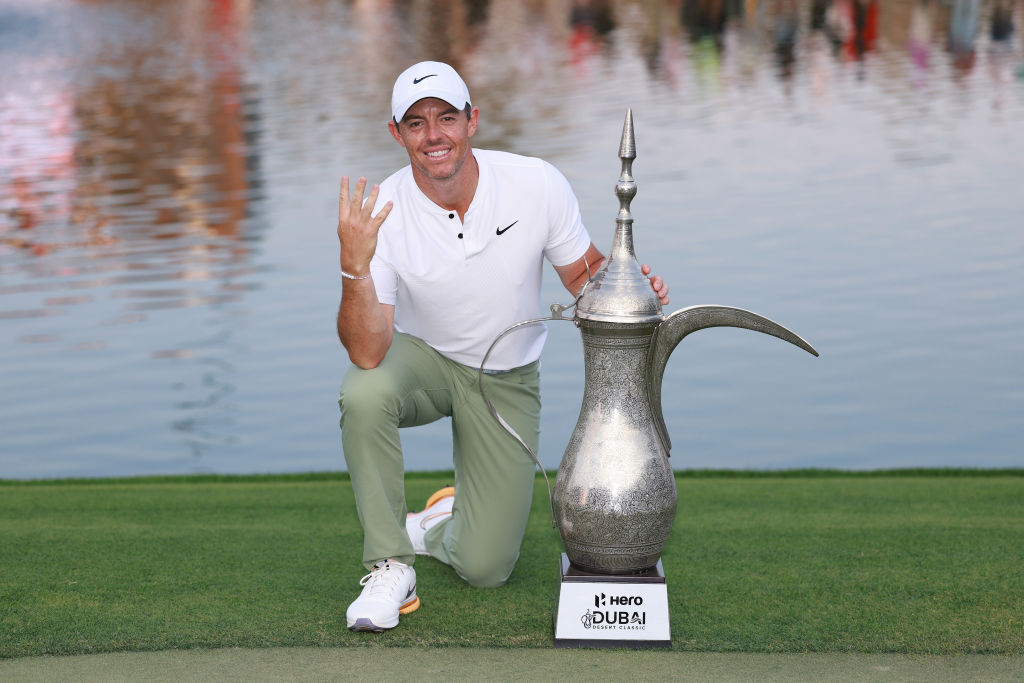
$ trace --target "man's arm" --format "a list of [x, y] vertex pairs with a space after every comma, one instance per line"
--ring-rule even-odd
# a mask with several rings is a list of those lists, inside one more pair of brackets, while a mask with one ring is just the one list
[[[565, 288], [574, 296], [577, 296], [584, 283], [597, 271], [604, 262], [605, 258], [592, 242], [585, 255], [573, 263], [563, 266], [554, 266]], [[650, 276], [651, 287], [658, 295], [662, 306], [669, 304], [668, 287], [659, 276]], [[645, 276], [649, 276], [652, 269], [644, 263], [640, 268]]]
[[346, 281], [343, 285], [342, 297], [337, 316], [337, 328], [339, 339], [346, 349], [353, 364], [364, 369], [374, 368], [382, 361], [393, 339], [394, 306], [379, 303], [371, 280], [354, 282]]
[[351, 361], [359, 367], [366, 369], [376, 367], [383, 359], [393, 339], [394, 306], [382, 304], [378, 301], [370, 272], [369, 265], [375, 251], [379, 229], [393, 206], [389, 201], [376, 215], [372, 214], [379, 190], [378, 186], [373, 186], [364, 203], [363, 196], [366, 184], [365, 178], [359, 178], [353, 195], [349, 197], [349, 181], [346, 175], [341, 182], [337, 233], [340, 244], [340, 270], [349, 276], [342, 279], [342, 295], [337, 317], [337, 330], [339, 339], [348, 352]]
[[580, 290], [590, 276], [596, 273], [605, 260], [604, 255], [591, 243], [584, 256], [572, 263], [564, 266], [555, 266], [556, 271], [562, 283], [573, 296], [577, 296]]

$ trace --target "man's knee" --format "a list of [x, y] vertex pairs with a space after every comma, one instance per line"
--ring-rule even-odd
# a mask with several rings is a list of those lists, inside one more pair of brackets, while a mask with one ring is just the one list
[[519, 553], [518, 551], [502, 556], [498, 555], [480, 556], [457, 562], [453, 566], [459, 576], [472, 586], [488, 588], [501, 586], [506, 583], [513, 570], [518, 559]]
[[347, 420], [370, 418], [392, 411], [396, 396], [396, 389], [389, 374], [377, 368], [366, 370], [354, 366], [349, 369], [342, 384], [339, 399], [342, 424]]

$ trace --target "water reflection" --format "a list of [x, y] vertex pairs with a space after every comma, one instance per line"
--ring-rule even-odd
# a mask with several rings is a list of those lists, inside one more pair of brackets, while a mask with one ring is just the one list
[[[130, 325], [154, 325], [150, 315], [161, 310], [236, 304], [259, 283], [235, 281], [260, 270], [250, 262], [251, 243], [259, 238], [255, 213], [260, 195], [258, 106], [244, 78], [251, 11], [250, 2], [191, 2], [158, 6], [140, 2], [111, 2], [92, 6], [60, 3], [1, 9], [0, 33], [20, 35], [25, 24], [36, 26], [36, 40], [7, 50], [18, 71], [3, 90], [0, 112], [4, 134], [0, 155], [0, 213], [9, 218], [0, 229], [3, 281], [0, 292], [25, 307], [0, 311], [0, 317], [42, 319], [57, 315], [72, 319], [65, 330], [22, 330], [15, 338], [20, 344], [62, 344], [57, 362], [88, 363], [75, 354], [108, 350]], [[177, 403], [178, 412], [201, 415], [222, 397], [223, 380], [212, 382], [207, 371], [196, 392], [203, 398]], [[194, 416], [171, 421], [194, 453], [199, 450]], [[218, 377], [231, 379], [220, 348], [212, 345], [197, 362], [218, 366]], [[158, 349], [148, 354], [155, 359], [198, 355], [193, 349]], [[50, 34], [73, 36], [66, 51], [44, 40]], [[140, 284], [186, 282], [190, 286], [139, 288]], [[32, 293], [79, 291], [91, 293], [31, 297]], [[103, 316], [99, 324], [82, 323], [98, 313]]]
[[[153, 67], [154, 60], [162, 62], [170, 45], [153, 44], [150, 40], [128, 41], [112, 54], [77, 55], [73, 71], [86, 77], [66, 82], [58, 69], [46, 79], [33, 81], [29, 91], [10, 91], [4, 102], [5, 138], [10, 142], [3, 154], [8, 212], [17, 221], [15, 230], [4, 235], [6, 244], [41, 256], [59, 250], [130, 245], [141, 240], [177, 238], [191, 232], [238, 238], [242, 233], [246, 202], [251, 191], [256, 157], [247, 153], [244, 91], [240, 81], [238, 37], [240, 19], [224, 9], [232, 3], [213, 3], [204, 24], [195, 21], [196, 11], [165, 11], [165, 32], [184, 42], [198, 72], [162, 74], [167, 66]], [[147, 9], [127, 3], [123, 22]], [[122, 23], [118, 21], [102, 29], [116, 30]]]
[[[1001, 197], [1013, 197], [1013, 163], [998, 154], [1020, 148], [1023, 3], [1010, 0], [502, 0], [256, 3], [246, 0], [151, 3], [139, 0], [0, 2], [0, 298], [1, 360], [9, 368], [0, 450], [0, 476], [201, 470], [331, 469], [340, 467], [331, 395], [342, 370], [328, 320], [335, 306], [332, 184], [343, 171], [380, 178], [405, 161], [380, 123], [394, 75], [420, 58], [447, 60], [464, 73], [485, 116], [475, 143], [550, 158], [571, 177], [597, 240], [607, 213], [609, 172], [596, 142], [614, 136], [626, 99], [638, 109], [647, 175], [639, 208], [653, 226], [676, 224], [681, 191], [699, 208], [701, 195], [732, 202], [698, 217], [721, 230], [739, 214], [737, 188], [780, 215], [772, 226], [757, 208], [742, 214], [751, 227], [729, 243], [756, 243], [762, 264], [788, 258], [792, 225], [778, 205], [823, 202], [822, 214], [873, 210], [859, 201], [876, 186], [862, 178], [882, 173], [895, 185], [914, 185], [907, 173], [935, 172], [930, 181], [955, 194], [954, 176], [972, 173]], [[663, 228], [664, 258], [680, 268], [675, 278], [689, 288], [689, 267], [737, 266], [694, 233], [680, 235]], [[576, 404], [575, 377], [550, 368], [545, 405]], [[817, 123], [845, 130], [851, 141], [801, 143], [800, 132]], [[929, 218], [928, 228], [946, 236], [970, 221], [951, 212]], [[1018, 264], [985, 254], [969, 267], [968, 279]], [[871, 240], [892, 241], [869, 225], [847, 246], [869, 260]], [[563, 429], [546, 426], [545, 463], [557, 463]], [[831, 281], [866, 286], [836, 255], [832, 260]], [[929, 211], [917, 187], [907, 190], [917, 204], [888, 206], [914, 217]], [[978, 286], [976, 295], [1002, 301], [998, 279]], [[578, 350], [551, 344], [556, 366]], [[989, 124], [1002, 124], [988, 139], [979, 130]], [[574, 422], [555, 407], [550, 420]], [[66, 396], [54, 400], [53, 387], [66, 385]], [[998, 239], [1011, 233], [996, 219]], [[819, 313], [838, 302], [818, 300]]]

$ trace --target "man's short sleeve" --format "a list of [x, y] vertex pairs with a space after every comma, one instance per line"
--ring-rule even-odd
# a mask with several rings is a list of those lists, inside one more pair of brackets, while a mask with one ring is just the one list
[[573, 263], [585, 254], [591, 243], [591, 239], [583, 223], [577, 199], [565, 177], [551, 164], [544, 162], [544, 171], [547, 196], [549, 233], [543, 254], [555, 266], [561, 266]]
[[381, 208], [390, 200], [394, 205], [378, 232], [376, 249], [370, 263], [370, 269], [378, 300], [382, 304], [395, 305], [397, 301], [399, 280], [398, 272], [394, 264], [400, 250], [401, 243], [396, 244], [401, 238], [404, 216], [402, 209], [402, 202], [396, 197], [402, 169], [381, 182], [376, 207]]
[[380, 254], [380, 244], [378, 244], [378, 252], [373, 257], [370, 264], [370, 270], [379, 303], [384, 304], [395, 305], [397, 301], [398, 278], [395, 271]]

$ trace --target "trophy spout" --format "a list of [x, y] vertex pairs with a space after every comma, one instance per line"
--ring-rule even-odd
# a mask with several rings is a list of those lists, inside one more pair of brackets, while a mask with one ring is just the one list
[[663, 375], [669, 358], [676, 346], [689, 334], [698, 330], [713, 327], [734, 327], [752, 330], [774, 336], [790, 343], [817, 357], [818, 353], [809, 343], [793, 332], [769, 319], [749, 311], [733, 307], [706, 305], [689, 307], [675, 311], [656, 327], [648, 354], [647, 367], [649, 400], [655, 425], [667, 455], [670, 455], [671, 444], [662, 410], [662, 387]]

